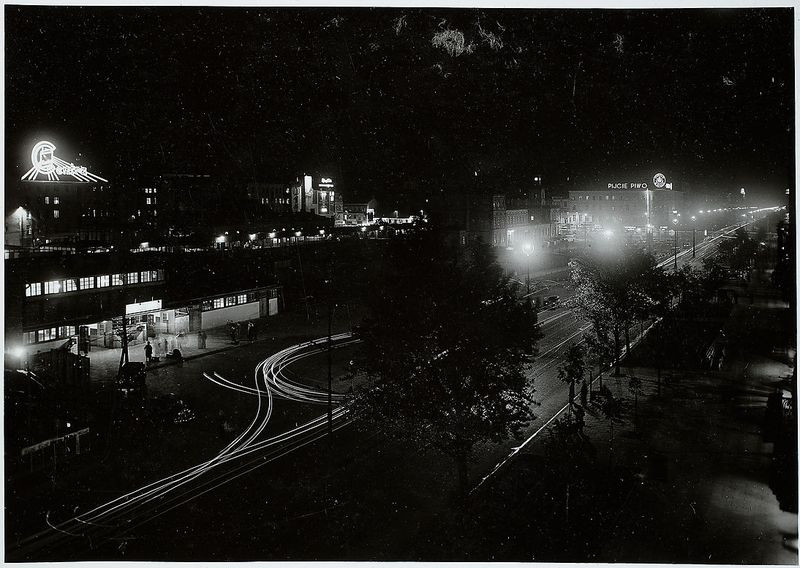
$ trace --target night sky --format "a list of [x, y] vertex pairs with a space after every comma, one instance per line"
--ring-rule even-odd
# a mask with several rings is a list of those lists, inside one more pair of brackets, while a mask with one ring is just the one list
[[28, 166], [33, 141], [48, 136], [59, 146], [57, 154], [116, 182], [161, 173], [209, 173], [235, 180], [284, 181], [305, 170], [335, 176], [348, 201], [376, 196], [387, 202], [398, 195], [416, 201], [480, 172], [485, 184], [502, 190], [541, 174], [548, 186], [562, 189], [658, 168], [700, 190], [722, 193], [742, 186], [779, 196], [794, 177], [794, 129], [793, 26], [791, 9], [629, 10], [344, 9], [212, 8], [105, 8], [6, 6], [6, 186], [11, 195]]

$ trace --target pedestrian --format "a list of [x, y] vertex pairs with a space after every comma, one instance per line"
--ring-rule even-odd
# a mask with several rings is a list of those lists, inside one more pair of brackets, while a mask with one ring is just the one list
[[207, 335], [205, 331], [203, 330], [199, 333], [201, 333], [202, 344], [202, 348], [204, 348], [204, 350], [207, 346]]
[[151, 361], [152, 357], [153, 348], [149, 341], [150, 340], [148, 340], [144, 349], [145, 351], [146, 361], [148, 365]]
[[585, 412], [582, 407], [578, 406], [575, 412], [576, 420], [576, 424], [580, 433], [583, 433], [583, 429], [585, 424], [584, 415], [585, 417]]
[[248, 340], [252, 342], [254, 338], [254, 325], [252, 322], [248, 322], [247, 329], [247, 336]]
[[200, 349], [202, 348], [202, 331], [199, 331], [197, 334], [197, 348]]

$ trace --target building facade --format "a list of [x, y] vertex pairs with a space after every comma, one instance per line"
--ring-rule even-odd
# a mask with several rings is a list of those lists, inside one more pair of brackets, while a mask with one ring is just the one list
[[661, 173], [656, 173], [651, 180], [635, 181], [613, 181], [581, 189], [569, 190], [568, 197], [554, 200], [553, 217], [559, 235], [574, 235], [596, 230], [629, 231], [644, 233], [666, 229], [670, 226], [674, 211], [681, 212], [685, 209], [684, 194]]

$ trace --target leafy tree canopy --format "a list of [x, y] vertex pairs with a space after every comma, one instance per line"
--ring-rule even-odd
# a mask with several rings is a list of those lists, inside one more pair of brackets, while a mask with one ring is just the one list
[[435, 235], [428, 234], [390, 245], [384, 268], [372, 284], [368, 303], [369, 314], [356, 333], [363, 341], [363, 352], [358, 367], [370, 380], [353, 394], [354, 409], [367, 427], [423, 447], [435, 448], [454, 458], [458, 464], [463, 490], [467, 461], [475, 444], [481, 441], [497, 441], [520, 435], [522, 427], [532, 418], [533, 390], [525, 374], [526, 366], [540, 336], [532, 307], [516, 298], [516, 284], [504, 277], [488, 245], [477, 244], [465, 250], [448, 247]]

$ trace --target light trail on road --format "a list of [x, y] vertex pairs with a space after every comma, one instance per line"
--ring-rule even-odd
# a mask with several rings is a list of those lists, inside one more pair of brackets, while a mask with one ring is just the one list
[[[88, 538], [91, 547], [94, 539], [101, 540], [120, 530], [128, 531], [216, 488], [327, 435], [327, 415], [322, 415], [292, 429], [261, 441], [257, 441], [267, 427], [273, 412], [273, 396], [305, 403], [327, 403], [328, 393], [302, 385], [285, 377], [284, 370], [294, 362], [327, 349], [327, 337], [292, 346], [274, 354], [259, 363], [253, 373], [254, 387], [249, 387], [227, 379], [216, 373], [202, 373], [206, 379], [226, 389], [257, 397], [256, 413], [248, 427], [211, 459], [137, 489], [61, 523], [52, 523], [48, 515], [46, 519], [49, 529], [27, 538], [8, 550], [11, 556], [54, 547], [77, 538]], [[348, 421], [344, 420], [348, 409], [341, 407], [344, 396], [336, 394], [334, 400], [337, 405], [332, 414], [334, 432], [345, 426]], [[341, 348], [357, 342], [349, 332], [331, 337], [331, 348]]]

